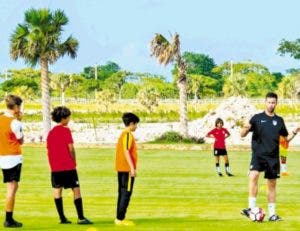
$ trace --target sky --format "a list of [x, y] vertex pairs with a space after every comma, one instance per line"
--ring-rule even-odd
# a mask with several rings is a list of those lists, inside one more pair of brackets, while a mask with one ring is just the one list
[[171, 34], [176, 32], [180, 35], [182, 52], [187, 51], [204, 54], [212, 57], [217, 65], [230, 60], [234, 62], [249, 61], [265, 65], [272, 72], [280, 72], [285, 73], [287, 69], [300, 67], [300, 60], [295, 60], [287, 55], [282, 57], [277, 54], [277, 50], [279, 43], [282, 39], [293, 40], [300, 38], [300, 22], [299, 17], [300, 1], [295, 0], [183, 0], [51, 0], [0, 0], [0, 73], [4, 73], [7, 68], [22, 68], [26, 67], [24, 60], [12, 61], [9, 55], [9, 39], [18, 23], [23, 23], [25, 11], [31, 8], [48, 8], [52, 10], [62, 9], [69, 19], [69, 24], [65, 28], [63, 36], [64, 40], [70, 34], [79, 40], [79, 48], [77, 56], [74, 60], [67, 56], [62, 58], [48, 68], [53, 72], [81, 72], [85, 66], [102, 65], [109, 61], [113, 61], [119, 64], [122, 69], [137, 72], [145, 72], [163, 75], [170, 80], [172, 65], [164, 66], [159, 65], [156, 59], [149, 55], [149, 43], [155, 33], [160, 33], [169, 39]]

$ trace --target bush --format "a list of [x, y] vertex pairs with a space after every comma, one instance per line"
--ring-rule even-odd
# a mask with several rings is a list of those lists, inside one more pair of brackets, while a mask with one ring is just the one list
[[191, 137], [184, 138], [182, 135], [177, 132], [173, 131], [168, 131], [157, 138], [152, 142], [150, 143], [189, 143], [200, 144], [204, 143], [204, 139], [203, 138]]

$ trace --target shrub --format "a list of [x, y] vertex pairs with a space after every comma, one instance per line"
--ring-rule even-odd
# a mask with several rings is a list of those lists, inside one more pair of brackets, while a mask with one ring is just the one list
[[169, 131], [163, 134], [159, 137], [155, 139], [152, 143], [193, 143], [200, 144], [204, 143], [204, 139], [203, 138], [191, 137], [184, 138], [182, 135], [177, 132], [173, 131]]

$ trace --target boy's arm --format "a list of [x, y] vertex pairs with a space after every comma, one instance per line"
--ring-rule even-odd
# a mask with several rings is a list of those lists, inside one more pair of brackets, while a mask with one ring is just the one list
[[123, 149], [125, 157], [126, 160], [130, 168], [130, 172], [131, 176], [135, 177], [136, 176], [136, 172], [132, 158], [129, 152], [130, 146], [131, 148], [132, 141], [132, 137], [130, 133], [127, 133], [125, 137], [124, 135], [123, 142]]
[[225, 139], [229, 137], [231, 135], [229, 131], [226, 129], [225, 128], [226, 134], [225, 135]]
[[76, 156], [75, 149], [72, 143], [70, 144], [68, 144], [68, 146], [71, 156], [76, 163]]
[[214, 138], [213, 131], [212, 129], [211, 131], [206, 134], [206, 137], [210, 138]]
[[11, 128], [17, 139], [20, 144], [23, 144], [24, 142], [24, 137], [22, 129], [22, 124], [20, 119], [18, 118], [17, 118], [13, 120], [11, 124]]
[[130, 154], [128, 150], [124, 150], [124, 153], [126, 160], [130, 167], [130, 173], [132, 177], [136, 177], [136, 171], [134, 167], [134, 165], [131, 158]]

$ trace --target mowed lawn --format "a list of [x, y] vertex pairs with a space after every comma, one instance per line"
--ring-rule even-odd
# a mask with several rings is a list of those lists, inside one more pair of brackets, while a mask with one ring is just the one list
[[[126, 216], [136, 223], [136, 227], [115, 227], [113, 223], [115, 215], [117, 188], [116, 174], [114, 170], [114, 149], [77, 148], [77, 155], [78, 169], [84, 205], [85, 215], [94, 222], [94, 225], [82, 226], [76, 224], [76, 214], [70, 189], [64, 191], [64, 199], [65, 215], [74, 223], [69, 225], [60, 225], [53, 201], [49, 169], [46, 156], [45, 149], [40, 147], [25, 147], [22, 177], [16, 201], [15, 218], [24, 224], [23, 230], [65, 230], [95, 231], [108, 230], [219, 230], [225, 231], [244, 230], [300, 230], [300, 152], [292, 152], [288, 158], [288, 168], [291, 175], [280, 179], [278, 183], [278, 192], [277, 213], [283, 217], [284, 221], [276, 223], [271, 223], [267, 221], [260, 223], [251, 222], [240, 214], [240, 210], [247, 206], [247, 187], [248, 181], [247, 174], [250, 156], [248, 151], [229, 151], [231, 167], [235, 177], [218, 177], [215, 172], [213, 157], [210, 151], [140, 150], [138, 172], [131, 202]], [[260, 183], [258, 203], [263, 209], [267, 209], [265, 180], [261, 178]], [[1, 203], [3, 208], [5, 193], [5, 185], [0, 186]], [[0, 220], [5, 219], [2, 211]], [[221, 165], [224, 170], [224, 165], [222, 159]]]

